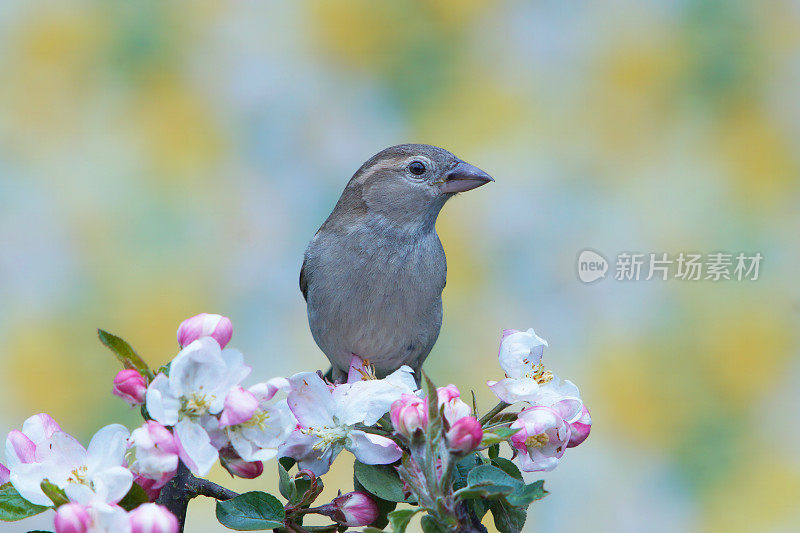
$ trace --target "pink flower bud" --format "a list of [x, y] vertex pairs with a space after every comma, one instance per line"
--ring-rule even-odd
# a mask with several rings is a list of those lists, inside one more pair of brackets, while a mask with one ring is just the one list
[[390, 415], [393, 426], [400, 433], [410, 437], [419, 429], [424, 431], [427, 426], [427, 406], [424, 400], [410, 394], [402, 394], [400, 400], [396, 400], [391, 406], [391, 410]]
[[131, 528], [131, 533], [177, 533], [179, 528], [177, 519], [166, 507], [153, 503], [146, 503], [139, 506], [129, 513], [129, 521]]
[[456, 386], [452, 384], [443, 387], [439, 387], [437, 390], [438, 399], [440, 404], [445, 403], [453, 399], [460, 399], [460, 392]]
[[258, 408], [259, 404], [258, 400], [255, 395], [239, 386], [231, 389], [226, 396], [224, 403], [224, 407], [219, 420], [221, 428], [239, 424], [250, 420]]
[[8, 468], [0, 462], [0, 486], [8, 482], [10, 478], [10, 472]]
[[571, 432], [569, 441], [567, 447], [569, 448], [577, 446], [588, 438], [591, 428], [591, 416], [585, 405], [582, 408], [580, 417], [574, 422], [570, 424]]
[[459, 419], [470, 415], [472, 411], [470, 407], [465, 402], [460, 399], [460, 392], [455, 385], [451, 384], [437, 389], [438, 401], [439, 407], [443, 407], [443, 413], [445, 418], [451, 426]]
[[6, 451], [7, 455], [14, 454], [18, 462], [23, 463], [31, 463], [35, 461], [36, 446], [32, 440], [22, 432], [18, 430], [13, 430], [8, 433], [6, 444]]
[[332, 503], [333, 511], [331, 518], [341, 524], [348, 526], [366, 526], [374, 522], [378, 516], [378, 509], [376, 503], [366, 494], [362, 492], [351, 492], [334, 498]]
[[210, 336], [216, 340], [222, 349], [225, 347], [232, 337], [232, 324], [229, 318], [216, 314], [201, 313], [183, 321], [178, 329], [177, 336], [179, 345], [183, 348], [198, 338], [206, 336]]
[[91, 519], [86, 508], [80, 504], [76, 503], [67, 503], [58, 507], [54, 519], [55, 533], [87, 533], [91, 524]]
[[124, 369], [117, 373], [114, 379], [113, 394], [121, 398], [132, 405], [139, 405], [144, 403], [147, 389], [147, 384], [144, 377], [135, 369]]
[[241, 458], [231, 446], [227, 446], [219, 451], [221, 465], [233, 476], [249, 479], [253, 479], [258, 477], [263, 473], [264, 469], [263, 462], [259, 461], [248, 462]]
[[483, 437], [483, 431], [481, 425], [478, 420], [471, 416], [465, 416], [456, 421], [446, 435], [448, 446], [451, 452], [458, 454], [465, 454], [470, 452], [478, 447]]

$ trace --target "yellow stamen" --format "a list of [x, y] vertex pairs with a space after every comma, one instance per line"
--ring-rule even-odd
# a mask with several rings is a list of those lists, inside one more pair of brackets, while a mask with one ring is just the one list
[[526, 447], [531, 448], [540, 448], [544, 446], [549, 443], [549, 436], [545, 433], [541, 433], [537, 435], [528, 436], [525, 442]]

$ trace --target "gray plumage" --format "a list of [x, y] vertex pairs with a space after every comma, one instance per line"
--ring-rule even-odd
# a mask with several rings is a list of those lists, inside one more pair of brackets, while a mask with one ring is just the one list
[[374, 365], [378, 376], [384, 376], [406, 363], [418, 372], [437, 339], [442, 321], [442, 294], [446, 281], [446, 257], [435, 228], [436, 219], [445, 202], [456, 193], [472, 189], [493, 180], [481, 170], [465, 163], [446, 150], [429, 145], [407, 144], [387, 148], [366, 161], [349, 181], [334, 209], [308, 245], [300, 275], [300, 288], [307, 302], [308, 319], [313, 338], [332, 364], [334, 379], [343, 381], [354, 353]]

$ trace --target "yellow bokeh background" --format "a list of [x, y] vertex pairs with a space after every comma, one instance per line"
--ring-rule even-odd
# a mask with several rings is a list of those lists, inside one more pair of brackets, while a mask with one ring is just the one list
[[[378, 149], [405, 141], [439, 144], [493, 175], [497, 182], [448, 203], [437, 223], [449, 266], [443, 331], [426, 367], [436, 381], [474, 390], [484, 410], [493, 404], [484, 380], [502, 377], [495, 356], [501, 329], [533, 327], [550, 342], [545, 363], [580, 386], [594, 421], [592, 437], [543, 478], [552, 494], [531, 507], [525, 531], [611, 531], [784, 532], [800, 528], [800, 429], [800, 356], [798, 349], [800, 234], [800, 8], [794, 1], [723, 0], [584, 3], [457, 0], [242, 2], [86, 2], [5, 2], [0, 7], [0, 426], [7, 432], [35, 412], [47, 411], [85, 443], [99, 427], [117, 420], [135, 428], [137, 415], [109, 393], [117, 364], [96, 340], [95, 327], [126, 337], [153, 366], [176, 355], [175, 329], [182, 319], [202, 311], [223, 313], [234, 320], [234, 342], [253, 366], [253, 381], [327, 366], [309, 333], [297, 279], [305, 245], [329, 212], [351, 173]], [[612, 279], [616, 254], [630, 252], [760, 253], [764, 256], [758, 281], [619, 281]], [[587, 247], [603, 253], [612, 264], [607, 279], [586, 286], [576, 276], [576, 256]], [[276, 490], [275, 463], [267, 463], [265, 476], [255, 481], [231, 480], [217, 467], [211, 478], [239, 490]], [[211, 501], [193, 502], [187, 531], [227, 531], [214, 520]], [[344, 453], [326, 478], [326, 496], [351, 488], [351, 457]], [[11, 532], [53, 527], [49, 514], [3, 528]]]

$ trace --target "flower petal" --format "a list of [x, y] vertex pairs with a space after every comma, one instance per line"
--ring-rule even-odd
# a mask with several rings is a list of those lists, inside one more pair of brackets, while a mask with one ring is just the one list
[[511, 404], [521, 401], [532, 401], [537, 398], [537, 395], [540, 388], [536, 380], [529, 378], [506, 378], [499, 381], [488, 381], [487, 384], [494, 394], [502, 401]]
[[88, 456], [86, 464], [90, 472], [121, 466], [126, 462], [124, 457], [127, 447], [127, 441], [130, 435], [127, 429], [120, 424], [111, 424], [99, 430], [92, 438], [87, 450]]
[[[86, 464], [87, 458], [87, 452], [77, 439], [64, 432], [58, 432], [53, 434], [50, 440], [50, 444], [46, 450], [41, 450], [37, 446], [37, 461], [45, 460], [52, 463], [65, 471], [69, 471], [73, 469]], [[51, 479], [54, 484], [58, 481]]]
[[40, 463], [24, 463], [16, 466], [10, 473], [10, 481], [13, 486], [22, 497], [32, 503], [39, 505], [52, 505], [51, 501], [41, 490], [41, 482], [46, 478], [50, 478], [47, 465]]
[[146, 405], [149, 415], [155, 420], [165, 426], [173, 426], [178, 420], [178, 415], [180, 407], [180, 403], [179, 396], [175, 395], [170, 387], [170, 382], [168, 377], [163, 374], [158, 374], [150, 384], [146, 393]]
[[355, 455], [359, 462], [372, 465], [377, 464], [389, 464], [398, 460], [402, 455], [402, 451], [393, 440], [382, 436], [371, 434], [358, 430], [352, 430], [349, 433], [345, 447]]
[[45, 413], [41, 413], [30, 417], [23, 423], [22, 432], [32, 440], [36, 444], [42, 443], [48, 439], [56, 432], [61, 431], [59, 424], [49, 415]]
[[194, 392], [202, 394], [214, 393], [220, 386], [220, 378], [227, 375], [226, 371], [227, 367], [222, 355], [222, 351], [217, 341], [210, 337], [201, 337], [182, 349], [172, 362], [170, 368], [169, 382], [173, 396], [180, 397]]
[[333, 425], [334, 406], [328, 386], [315, 372], [304, 372], [292, 376], [289, 380], [291, 388], [287, 399], [289, 407], [299, 423], [305, 427], [317, 427]]
[[[194, 422], [185, 419], [178, 422], [174, 428], [174, 433], [178, 447], [180, 458], [193, 474], [200, 476], [206, 476], [218, 458], [218, 450], [211, 445], [209, 436], [201, 426]], [[216, 341], [211, 340], [216, 344]]]
[[19, 464], [35, 462], [36, 456], [36, 446], [32, 440], [20, 430], [13, 430], [9, 432], [6, 441], [6, 459], [10, 468], [14, 468]]
[[108, 468], [96, 474], [92, 478], [92, 482], [95, 492], [100, 499], [107, 503], [115, 504], [121, 500], [128, 492], [132, 486], [133, 476], [129, 470], [121, 466]]
[[288, 389], [290, 385], [288, 379], [281, 377], [277, 377], [271, 379], [266, 382], [256, 384], [248, 388], [248, 391], [252, 393], [258, 400], [260, 404], [270, 401], [278, 391]]

